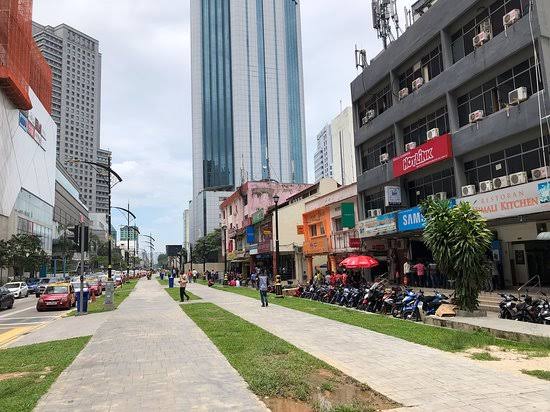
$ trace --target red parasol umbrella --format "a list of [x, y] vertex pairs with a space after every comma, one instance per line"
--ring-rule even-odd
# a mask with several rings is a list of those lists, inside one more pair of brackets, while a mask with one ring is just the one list
[[347, 269], [368, 269], [373, 267], [378, 266], [379, 262], [374, 258], [370, 256], [362, 255], [364, 256], [352, 256], [345, 259], [339, 264]]

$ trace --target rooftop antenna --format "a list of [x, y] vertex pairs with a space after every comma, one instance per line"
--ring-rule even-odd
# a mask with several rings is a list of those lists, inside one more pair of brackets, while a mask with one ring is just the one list
[[[396, 0], [372, 0], [372, 9], [373, 27], [377, 32], [377, 36], [382, 39], [384, 49], [386, 49], [389, 43], [393, 41], [402, 33], [399, 24], [399, 19], [397, 11]], [[393, 32], [391, 23], [392, 21], [395, 28], [395, 37]]]

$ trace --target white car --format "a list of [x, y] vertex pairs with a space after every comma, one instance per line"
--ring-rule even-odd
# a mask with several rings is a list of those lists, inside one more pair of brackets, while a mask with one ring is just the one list
[[28, 291], [28, 287], [26, 283], [24, 282], [11, 282], [4, 285], [4, 287], [8, 289], [11, 294], [16, 298], [28, 297], [29, 292]]

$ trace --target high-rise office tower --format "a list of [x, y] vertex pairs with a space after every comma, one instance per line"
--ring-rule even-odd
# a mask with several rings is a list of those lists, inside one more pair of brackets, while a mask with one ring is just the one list
[[91, 37], [65, 24], [61, 24], [55, 27], [41, 25], [33, 21], [33, 35], [37, 44], [52, 70], [52, 117], [58, 126], [57, 143], [57, 156], [83, 190], [82, 197], [91, 212], [104, 212], [104, 207], [97, 202], [97, 174], [94, 168], [85, 164], [69, 164], [66, 160], [75, 159], [87, 161], [96, 161], [100, 142], [100, 104], [101, 82], [101, 55], [99, 51], [99, 42]]
[[191, 240], [195, 241], [219, 225], [219, 205], [235, 187], [246, 181], [268, 179], [289, 183], [307, 182], [300, 14], [298, 2], [291, 0], [191, 0], [191, 33], [193, 153], [193, 197]]
[[[100, 173], [96, 173], [96, 213], [107, 213], [109, 209], [109, 193], [108, 178], [104, 172], [100, 170]], [[98, 149], [97, 154], [97, 161], [98, 163], [110, 166], [112, 154], [111, 151], [103, 149]]]

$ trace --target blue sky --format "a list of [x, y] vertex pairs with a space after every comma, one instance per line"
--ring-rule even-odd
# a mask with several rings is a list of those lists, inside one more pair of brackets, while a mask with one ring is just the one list
[[[101, 146], [113, 151], [113, 167], [125, 180], [113, 189], [113, 205], [125, 207], [129, 200], [142, 233], [151, 233], [157, 239], [156, 250], [162, 252], [165, 244], [181, 244], [183, 236], [182, 213], [192, 195], [191, 158], [191, 117], [189, 23], [189, 1], [167, 0], [35, 0], [33, 20], [46, 25], [68, 24], [99, 40], [102, 54], [102, 85]], [[371, 4], [364, 0], [301, 0], [306, 119], [309, 177], [314, 177], [312, 164], [315, 137], [318, 131], [339, 112], [341, 100], [344, 107], [350, 104], [349, 84], [357, 74], [354, 65], [354, 45], [367, 49], [369, 59], [378, 53], [382, 46], [371, 26]], [[113, 224], [117, 227], [126, 220], [120, 211], [113, 212]], [[412, 0], [402, 0], [397, 2], [399, 11]]]

